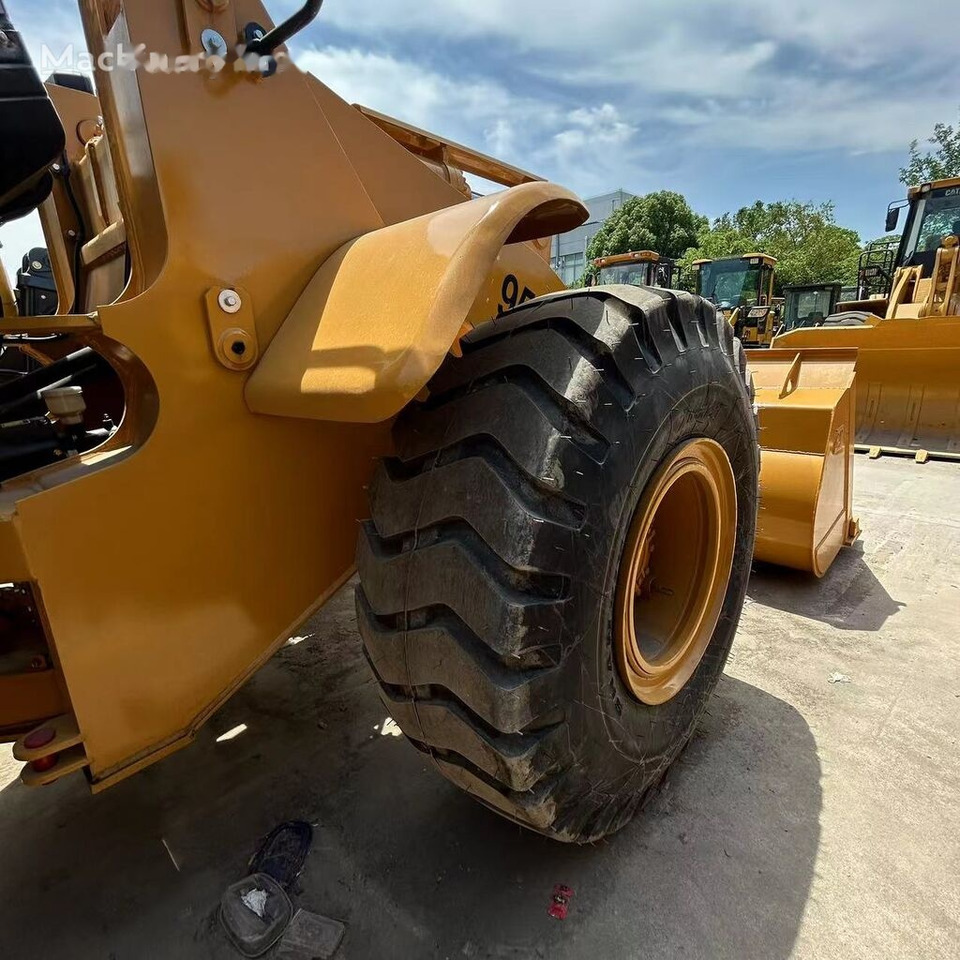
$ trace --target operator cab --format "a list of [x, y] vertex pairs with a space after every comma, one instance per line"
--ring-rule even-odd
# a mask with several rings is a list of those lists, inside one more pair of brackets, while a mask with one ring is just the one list
[[784, 333], [795, 329], [823, 326], [828, 317], [834, 314], [836, 306], [840, 299], [842, 287], [840, 283], [825, 284], [793, 285], [784, 288], [785, 301], [784, 320], [780, 332]]
[[666, 288], [673, 288], [678, 270], [676, 261], [663, 257], [652, 251], [638, 251], [596, 259], [593, 263], [594, 268], [598, 271], [596, 277], [591, 285], [613, 285], [620, 284]]
[[[938, 251], [944, 244], [944, 239], [953, 236], [960, 242], [960, 178], [911, 188], [908, 195], [909, 213], [898, 255], [898, 266], [903, 267], [922, 267], [924, 277], [930, 276], [934, 267]], [[887, 220], [896, 227], [899, 217], [899, 208], [892, 207]]]

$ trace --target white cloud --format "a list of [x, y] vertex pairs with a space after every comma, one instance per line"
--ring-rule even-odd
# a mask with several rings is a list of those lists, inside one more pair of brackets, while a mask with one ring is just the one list
[[[935, 120], [954, 116], [960, 87], [960, 67], [954, 50], [934, 25], [958, 24], [957, 0], [927, 0], [922, 17], [905, 14], [902, 0], [707, 0], [608, 0], [524, 0], [521, 19], [509, 0], [417, 0], [328, 0], [324, 13], [339, 27], [402, 43], [429, 35], [448, 43], [474, 43], [478, 53], [474, 64], [481, 63], [484, 49], [514, 54], [516, 90], [522, 88], [524, 73], [577, 90], [585, 101], [617, 103], [626, 122], [635, 124], [659, 116], [671, 121], [682, 117], [724, 144], [757, 145], [771, 151], [826, 147], [858, 152], [905, 148], [912, 138], [925, 136]], [[563, 140], [576, 143], [576, 133]]]
[[912, 136], [924, 137], [937, 122], [955, 118], [960, 97], [956, 92], [914, 101], [906, 90], [879, 98], [866, 84], [793, 78], [770, 90], [764, 96], [738, 102], [710, 99], [667, 107], [659, 112], [663, 118], [689, 130], [691, 135], [718, 146], [759, 149], [769, 153], [793, 153], [807, 151], [840, 151], [853, 154], [905, 151]]
[[584, 153], [595, 154], [597, 150], [622, 147], [630, 141], [636, 132], [636, 128], [622, 120], [616, 107], [609, 103], [596, 108], [579, 108], [567, 114], [567, 128], [554, 135], [553, 139], [560, 156], [565, 156], [572, 159], [576, 156], [583, 157]]

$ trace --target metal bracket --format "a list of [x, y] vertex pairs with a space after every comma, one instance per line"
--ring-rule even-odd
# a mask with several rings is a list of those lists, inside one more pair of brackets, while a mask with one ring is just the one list
[[241, 287], [212, 287], [205, 295], [206, 309], [213, 351], [218, 361], [226, 368], [233, 371], [245, 371], [253, 367], [259, 358], [259, 348], [251, 295]]

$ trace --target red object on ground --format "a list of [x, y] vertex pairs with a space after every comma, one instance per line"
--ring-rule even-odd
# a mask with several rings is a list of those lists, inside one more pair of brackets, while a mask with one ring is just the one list
[[566, 920], [570, 901], [574, 894], [574, 890], [560, 883], [554, 887], [551, 904], [548, 912], [551, 917], [558, 920]]

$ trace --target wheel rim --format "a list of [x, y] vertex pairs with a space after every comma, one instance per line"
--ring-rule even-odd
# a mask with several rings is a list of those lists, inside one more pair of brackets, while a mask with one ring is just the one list
[[676, 696], [693, 676], [708, 646], [719, 619], [731, 573], [736, 535], [737, 511], [735, 477], [724, 448], [712, 440], [698, 439], [685, 444], [660, 468], [649, 483], [633, 517], [621, 561], [616, 604], [615, 643], [621, 677], [637, 699], [649, 705], [663, 704]]

